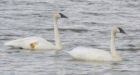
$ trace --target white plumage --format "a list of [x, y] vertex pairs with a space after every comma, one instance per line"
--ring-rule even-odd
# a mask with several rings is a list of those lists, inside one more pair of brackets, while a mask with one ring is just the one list
[[4, 45], [9, 46], [15, 48], [30, 49], [35, 49], [33, 50], [42, 49], [54, 49], [58, 50], [62, 49], [61, 40], [60, 41], [60, 36], [57, 23], [60, 18], [68, 18], [66, 16], [61, 13], [60, 13], [56, 11], [56, 13], [55, 11], [53, 16], [54, 18], [54, 36], [55, 44], [53, 44], [44, 39], [40, 37], [32, 37], [22, 38], [15, 40], [10, 41], [4, 44]]
[[112, 59], [112, 58], [109, 52], [103, 50], [91, 48], [89, 47], [90, 48], [86, 47], [77, 47], [75, 48], [71, 51], [67, 52], [75, 59], [89, 61], [93, 61], [91, 60], [96, 61], [111, 61]]
[[46, 40], [40, 37], [29, 37], [25, 38], [21, 38], [16, 40], [10, 41], [5, 43], [5, 45], [10, 47], [17, 48], [30, 49], [31, 49], [31, 43], [37, 42], [35, 43], [37, 43], [36, 48], [37, 49], [54, 49], [54, 45]]
[[85, 47], [77, 47], [70, 51], [68, 53], [75, 59], [89, 61], [121, 61], [122, 60], [118, 53], [117, 52], [115, 48], [115, 41], [116, 33], [120, 32], [121, 33], [126, 33], [122, 30], [123, 29], [115, 26], [112, 27], [111, 36], [111, 42], [110, 46], [111, 44], [110, 48], [110, 52], [103, 50], [91, 48]]

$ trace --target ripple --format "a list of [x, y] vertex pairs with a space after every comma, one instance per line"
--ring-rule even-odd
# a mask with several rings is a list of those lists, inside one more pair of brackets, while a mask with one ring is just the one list
[[93, 12], [80, 12], [83, 14], [96, 16], [105, 16], [105, 13], [101, 13]]
[[[2, 75], [26, 75], [24, 74], [31, 75], [110, 75], [108, 74], [121, 75], [135, 74], [139, 75], [139, 71], [140, 63], [139, 65], [140, 53], [140, 46], [138, 45], [140, 38], [140, 29], [139, 27], [140, 23], [139, 19], [140, 13], [139, 7], [139, 0], [111, 0], [21, 0], [1, 0], [0, 3], [0, 33], [0, 54], [6, 54], [4, 57], [0, 56], [0, 68]], [[50, 22], [50, 17], [53, 10], [63, 11], [65, 14], [69, 16], [68, 22], [63, 21], [59, 23], [67, 23], [68, 26], [60, 26], [60, 31], [65, 32], [61, 35], [62, 44], [64, 47], [63, 51], [61, 51], [56, 55], [52, 52], [45, 50], [38, 50], [34, 51], [23, 49], [14, 49], [3, 46], [3, 43], [8, 40], [15, 39], [19, 37], [22, 37], [36, 35], [44, 35], [42, 36], [53, 40], [48, 40], [54, 43], [54, 39], [52, 39], [52, 33], [54, 29], [51, 26], [52, 22]], [[123, 39], [120, 33], [118, 36], [121, 43], [116, 43], [118, 51], [119, 51], [124, 59], [121, 63], [106, 62], [102, 63], [98, 62], [87, 62], [75, 60], [71, 60], [72, 58], [64, 52], [70, 50], [79, 45], [98, 48], [103, 49], [109, 50], [109, 46], [108, 43], [110, 42], [108, 37], [110, 37], [110, 30], [113, 24], [126, 28], [128, 32], [129, 36], [123, 36]]]

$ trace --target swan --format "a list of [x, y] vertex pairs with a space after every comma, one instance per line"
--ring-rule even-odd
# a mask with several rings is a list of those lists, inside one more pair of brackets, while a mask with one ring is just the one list
[[53, 13], [54, 27], [54, 35], [55, 45], [54, 45], [46, 40], [40, 37], [34, 37], [36, 36], [30, 37], [22, 38], [14, 40], [4, 43], [5, 46], [8, 46], [14, 48], [27, 49], [31, 49], [35, 50], [40, 49], [53, 49], [58, 50], [62, 49], [62, 45], [60, 40], [60, 36], [57, 23], [60, 18], [69, 18], [63, 14], [56, 11]]
[[75, 59], [89, 61], [121, 61], [122, 59], [119, 55], [115, 48], [115, 41], [116, 33], [124, 33], [125, 34], [124, 30], [122, 28], [115, 26], [112, 27], [111, 36], [110, 51], [110, 52], [103, 50], [91, 48], [83, 47], [81, 46], [77, 47], [70, 51], [67, 52]]

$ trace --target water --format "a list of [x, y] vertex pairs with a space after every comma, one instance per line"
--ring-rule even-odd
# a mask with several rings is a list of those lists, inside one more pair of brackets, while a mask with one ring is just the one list
[[[0, 3], [0, 48], [0, 71], [1, 75], [26, 75], [24, 74], [31, 75], [133, 75], [140, 75], [140, 62], [139, 64], [140, 56], [140, 37], [140, 26], [139, 28], [140, 23], [139, 19], [140, 19], [140, 0], [1, 0]], [[63, 51], [60, 51], [57, 55], [52, 51], [41, 50], [39, 51], [24, 50], [16, 49], [9, 49], [3, 45], [4, 42], [22, 37], [35, 36], [41, 36], [54, 43], [53, 36], [53, 31], [52, 12], [57, 9], [61, 11], [61, 12], [69, 17], [68, 19], [62, 19], [59, 26], [61, 33], [61, 37], [62, 43], [64, 47]], [[74, 60], [64, 51], [68, 51], [77, 46], [87, 46], [109, 50], [110, 32], [112, 25], [116, 25], [122, 27], [126, 31], [127, 35], [118, 34], [117, 47], [120, 54], [124, 60], [118, 63], [106, 62], [87, 62]]]

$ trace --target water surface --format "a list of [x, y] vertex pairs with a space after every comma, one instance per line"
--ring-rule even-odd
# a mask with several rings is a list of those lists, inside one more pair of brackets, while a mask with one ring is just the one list
[[[133, 75], [140, 75], [140, 62], [139, 64], [140, 58], [140, 29], [140, 4], [139, 0], [10, 0], [12, 1], [6, 0], [1, 0], [0, 3], [0, 48], [0, 71], [1, 75], [26, 75], [24, 74], [31, 75]], [[92, 47], [109, 50], [110, 32], [112, 25], [116, 25], [122, 27], [126, 31], [127, 35], [118, 34], [117, 47], [120, 54], [124, 60], [118, 63], [106, 62], [87, 62], [74, 60], [65, 52], [70, 50], [77, 46], [87, 46]], [[14, 49], [10, 49], [2, 44], [7, 41], [23, 37], [34, 36], [40, 36], [45, 38], [53, 43], [54, 42], [53, 37], [53, 31], [52, 12], [57, 9], [70, 18], [66, 19], [62, 19], [59, 24], [59, 26], [61, 33], [61, 37], [62, 43], [64, 47], [63, 51], [60, 51], [57, 55], [52, 51], [42, 50], [36, 51], [26, 50]]]

